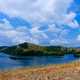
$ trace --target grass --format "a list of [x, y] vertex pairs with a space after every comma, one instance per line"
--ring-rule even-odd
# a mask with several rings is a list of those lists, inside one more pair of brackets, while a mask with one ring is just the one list
[[72, 62], [67, 64], [61, 64], [57, 65], [59, 64], [53, 65], [43, 66], [39, 67], [25, 68], [21, 68], [10, 70], [5, 71], [1, 72], [0, 73], [0, 80], [80, 80], [80, 61], [74, 61], [76, 62]]

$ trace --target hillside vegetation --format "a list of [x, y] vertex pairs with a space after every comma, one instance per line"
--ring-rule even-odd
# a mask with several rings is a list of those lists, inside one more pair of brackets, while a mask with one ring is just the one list
[[76, 56], [80, 56], [80, 49], [78, 48], [69, 48], [58, 46], [42, 46], [36, 45], [29, 43], [24, 43], [17, 45], [8, 47], [4, 46], [5, 47], [0, 47], [0, 52], [5, 52], [3, 53], [9, 54], [15, 56], [49, 56], [53, 55], [58, 56], [63, 56], [65, 54], [71, 54], [71, 53], [75, 55]]

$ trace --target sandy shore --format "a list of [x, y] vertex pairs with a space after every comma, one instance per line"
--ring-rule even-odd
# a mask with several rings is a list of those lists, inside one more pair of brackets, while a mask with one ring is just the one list
[[77, 62], [68, 63], [68, 64], [50, 65], [43, 67], [28, 68], [20, 68], [12, 70], [4, 71], [5, 72], [0, 72], [0, 80], [80, 80], [80, 61], [75, 61]]

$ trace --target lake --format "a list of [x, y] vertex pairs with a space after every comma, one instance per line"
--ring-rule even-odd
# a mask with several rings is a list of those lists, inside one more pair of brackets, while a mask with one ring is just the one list
[[79, 59], [73, 56], [75, 55], [71, 54], [65, 55], [61, 57], [51, 56], [42, 56], [38, 57], [36, 56], [32, 57], [34, 56], [27, 57], [24, 59], [18, 59], [14, 60], [16, 59], [12, 59], [9, 57], [10, 56], [3, 53], [0, 53], [0, 68], [1, 70], [6, 69], [14, 68], [21, 67], [36, 66], [43, 65], [52, 64], [56, 64], [67, 63], [74, 60]]

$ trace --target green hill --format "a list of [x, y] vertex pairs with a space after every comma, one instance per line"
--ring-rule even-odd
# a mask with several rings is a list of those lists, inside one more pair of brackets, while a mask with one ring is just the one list
[[10, 55], [15, 56], [53, 56], [51, 55], [59, 56], [63, 56], [65, 54], [69, 54], [73, 53], [75, 56], [79, 56], [80, 54], [80, 49], [78, 48], [79, 49], [75, 48], [67, 48], [59, 46], [41, 46], [29, 43], [23, 43], [18, 45], [7, 47], [8, 46], [0, 47], [0, 52], [3, 52]]

